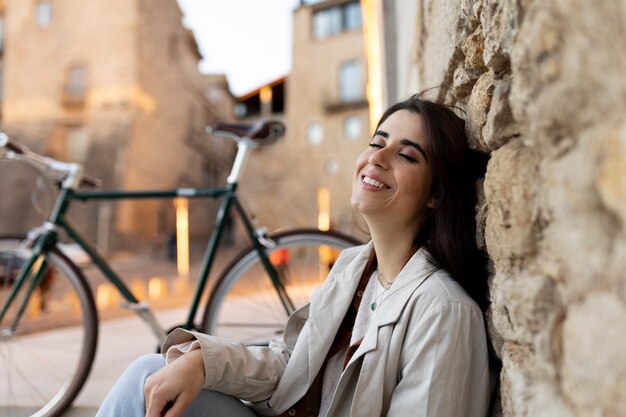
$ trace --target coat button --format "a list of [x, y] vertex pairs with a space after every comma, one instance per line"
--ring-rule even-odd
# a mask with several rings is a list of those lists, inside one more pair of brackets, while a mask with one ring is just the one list
[[296, 414], [296, 410], [294, 409], [290, 409], [288, 412], [289, 415], [291, 416], [295, 416]]
[[357, 293], [357, 295], [360, 299], [363, 295], [365, 293], [361, 290], [360, 289]]

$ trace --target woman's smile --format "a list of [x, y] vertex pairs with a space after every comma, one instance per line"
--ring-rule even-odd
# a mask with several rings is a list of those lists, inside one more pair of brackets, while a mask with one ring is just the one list
[[373, 188], [376, 190], [390, 189], [391, 187], [383, 182], [383, 180], [375, 174], [371, 173], [367, 173], [361, 176], [362, 186], [364, 189], [369, 190]]

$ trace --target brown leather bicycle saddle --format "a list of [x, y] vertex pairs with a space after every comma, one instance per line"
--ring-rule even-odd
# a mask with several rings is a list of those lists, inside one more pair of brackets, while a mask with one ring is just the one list
[[233, 123], [213, 122], [208, 125], [207, 131], [216, 135], [235, 136], [242, 139], [245, 138], [251, 139], [260, 144], [267, 144], [272, 143], [285, 135], [286, 128], [284, 124], [277, 120], [261, 120], [253, 123]]

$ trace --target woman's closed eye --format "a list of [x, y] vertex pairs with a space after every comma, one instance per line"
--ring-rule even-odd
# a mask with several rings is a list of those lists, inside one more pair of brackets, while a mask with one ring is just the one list
[[417, 159], [407, 154], [400, 153], [399, 155], [409, 162], [413, 163], [417, 163], [418, 162]]

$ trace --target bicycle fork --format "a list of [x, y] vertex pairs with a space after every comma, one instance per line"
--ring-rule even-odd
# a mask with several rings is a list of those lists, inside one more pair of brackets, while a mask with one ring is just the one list
[[[28, 288], [23, 298], [15, 316], [10, 326], [0, 330], [0, 339], [6, 339], [12, 336], [26, 311], [29, 302], [35, 291], [42, 282], [47, 272], [48, 264], [42, 253], [48, 237], [44, 236], [42, 239], [38, 240], [33, 250], [33, 252], [22, 266], [14, 283], [0, 312], [0, 323], [2, 322], [10, 307], [16, 298], [19, 292], [28, 280], [29, 281]], [[25, 243], [25, 247], [30, 245]], [[9, 264], [9, 272], [11, 267]], [[32, 276], [32, 279], [27, 279]]]

